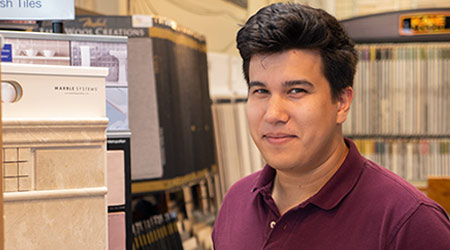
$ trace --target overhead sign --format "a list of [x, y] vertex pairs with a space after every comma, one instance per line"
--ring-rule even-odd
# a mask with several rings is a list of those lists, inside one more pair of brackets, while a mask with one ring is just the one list
[[[136, 22], [129, 16], [77, 16], [75, 20], [64, 22], [64, 33], [69, 34], [77, 34], [100, 35], [125, 36], [132, 37], [148, 37], [148, 26], [144, 26], [151, 21], [142, 18], [139, 25], [135, 25]], [[36, 32], [52, 32], [52, 24], [49, 22], [43, 22], [40, 26], [33, 29]]]
[[414, 35], [440, 34], [450, 34], [450, 12], [443, 13], [413, 13], [400, 16], [399, 30], [399, 34], [407, 36]]
[[74, 0], [0, 0], [0, 20], [73, 20], [75, 16]]

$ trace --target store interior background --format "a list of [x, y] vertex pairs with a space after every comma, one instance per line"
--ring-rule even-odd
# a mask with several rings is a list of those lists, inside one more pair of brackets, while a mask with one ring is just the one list
[[[157, 15], [167, 17], [188, 28], [205, 36], [207, 43], [207, 51], [237, 55], [235, 40], [235, 36], [239, 26], [245, 22], [245, 20], [263, 6], [280, 1], [270, 0], [179, 0], [88, 0], [75, 0], [76, 7], [89, 11], [105, 15], [125, 15], [146, 14]], [[450, 2], [446, 0], [305, 0], [303, 1], [297, 0], [290, 2], [297, 2], [326, 10], [340, 20], [346, 19], [358, 16], [394, 11], [412, 9], [437, 8], [450, 7]]]
[[[179, 213], [176, 224], [185, 249], [197, 250], [212, 249], [210, 236], [216, 213], [226, 190], [238, 179], [258, 170], [264, 163], [262, 158], [246, 133], [245, 110], [246, 84], [241, 73], [241, 63], [235, 41], [236, 34], [242, 24], [261, 7], [280, 1], [266, 0], [75, 0], [76, 15], [97, 15], [116, 16], [151, 15], [167, 18], [205, 38], [208, 61], [209, 91], [212, 102], [215, 135], [216, 143], [217, 148], [216, 163], [212, 170], [198, 178], [191, 178], [188, 182], [175, 178], [171, 179], [170, 187], [164, 190], [152, 191], [151, 186], [141, 191], [135, 188], [132, 197], [133, 208], [157, 210], [161, 212], [174, 211]], [[324, 9], [341, 20], [367, 15], [395, 11], [434, 8], [449, 8], [450, 4], [448, 0], [310, 0], [301, 1], [295, 0], [289, 2], [296, 2]], [[133, 232], [132, 243], [143, 246], [150, 244], [149, 231], [142, 233]], [[218, 170], [221, 164], [228, 166], [240, 166], [237, 170], [222, 172]], [[146, 207], [142, 200], [157, 204], [157, 207]], [[240, 156], [239, 151], [244, 143], [248, 152]], [[427, 185], [423, 183], [413, 183], [425, 191]], [[237, 137], [242, 136], [241, 141], [228, 135], [238, 133]], [[176, 230], [166, 224], [164, 230]], [[110, 241], [109, 249], [126, 249], [114, 247]], [[220, 128], [220, 124], [233, 125], [232, 128], [224, 126]], [[230, 124], [229, 119], [235, 119]], [[448, 141], [449, 135], [444, 136]], [[168, 239], [174, 241], [178, 239]]]

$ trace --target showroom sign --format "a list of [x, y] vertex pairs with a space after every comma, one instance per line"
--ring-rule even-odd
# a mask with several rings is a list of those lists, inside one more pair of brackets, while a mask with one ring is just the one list
[[75, 16], [74, 4], [74, 0], [0, 0], [0, 20], [73, 20]]

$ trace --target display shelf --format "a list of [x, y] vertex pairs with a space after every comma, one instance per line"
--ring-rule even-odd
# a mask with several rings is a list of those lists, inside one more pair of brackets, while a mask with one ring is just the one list
[[17, 56], [12, 56], [16, 59], [36, 60], [41, 60], [58, 61], [70, 61], [70, 57], [61, 57], [55, 56], [51, 57], [39, 56], [19, 56], [15, 55]]
[[193, 182], [197, 182], [216, 172], [216, 166], [212, 166], [211, 170], [206, 169], [185, 175], [169, 179], [150, 180], [144, 181], [133, 181], [131, 185], [132, 194], [135, 195], [155, 192], [168, 191], [175, 189]]
[[[363, 155], [396, 173], [410, 182], [421, 190], [426, 190], [428, 176], [450, 176], [450, 113], [448, 112], [450, 87], [449, 83], [450, 77], [450, 31], [448, 27], [450, 8], [405, 10], [358, 17], [341, 21], [351, 38], [356, 42], [359, 58], [354, 84], [355, 97], [347, 119], [343, 126], [344, 135], [354, 140], [360, 151]], [[443, 26], [429, 25], [438, 20], [448, 24]], [[412, 20], [427, 20], [423, 22], [416, 22]]]

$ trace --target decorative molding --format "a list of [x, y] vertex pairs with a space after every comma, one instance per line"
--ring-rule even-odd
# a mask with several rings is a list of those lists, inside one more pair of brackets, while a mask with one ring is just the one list
[[108, 122], [108, 118], [88, 119], [81, 120], [70, 119], [66, 120], [60, 119], [35, 120], [31, 119], [10, 119], [4, 118], [2, 122], [3, 128], [3, 147], [42, 147], [71, 146], [101, 146], [105, 144], [106, 138], [106, 129]]
[[38, 191], [18, 192], [4, 193], [4, 200], [5, 202], [37, 200], [54, 199], [74, 198], [81, 197], [103, 196], [107, 194], [107, 187], [106, 187], [83, 188], [75, 189], [53, 190]]

